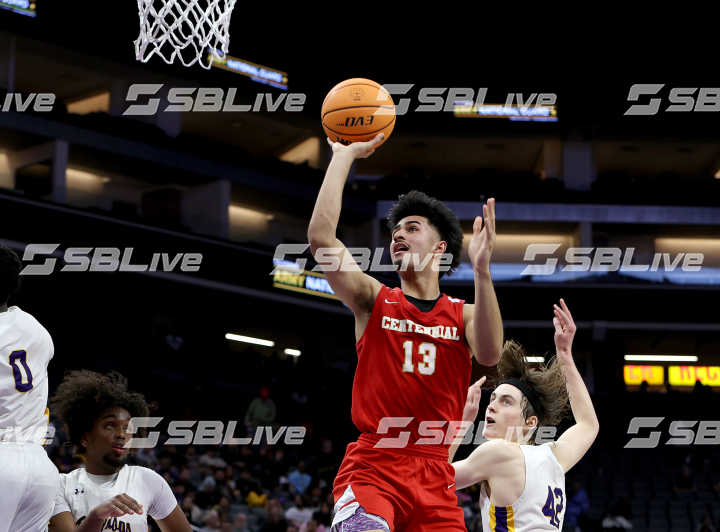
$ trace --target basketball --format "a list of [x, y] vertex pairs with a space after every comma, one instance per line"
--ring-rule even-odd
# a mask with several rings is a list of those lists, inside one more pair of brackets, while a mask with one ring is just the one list
[[386, 134], [383, 143], [388, 139], [395, 125], [395, 107], [391, 96], [387, 90], [379, 84], [371, 80], [362, 78], [352, 78], [339, 83], [330, 90], [323, 102], [321, 112], [322, 125], [326, 134], [332, 141], [341, 143], [346, 145], [354, 142], [370, 140], [380, 133]]

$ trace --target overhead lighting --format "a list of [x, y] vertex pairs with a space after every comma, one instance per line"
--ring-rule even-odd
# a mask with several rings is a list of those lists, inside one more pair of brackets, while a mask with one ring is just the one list
[[545, 361], [544, 357], [540, 356], [525, 356], [527, 357], [524, 357], [526, 363], [542, 363]]
[[275, 345], [275, 341], [261, 339], [247, 336], [240, 335], [228, 333], [224, 337], [229, 340], [271, 347]]
[[636, 361], [659, 362], [697, 362], [699, 358], [695, 355], [625, 355], [625, 361]]
[[286, 348], [285, 350], [284, 348], [284, 353], [290, 356], [294, 356], [297, 357], [301, 355], [301, 351], [296, 349]]

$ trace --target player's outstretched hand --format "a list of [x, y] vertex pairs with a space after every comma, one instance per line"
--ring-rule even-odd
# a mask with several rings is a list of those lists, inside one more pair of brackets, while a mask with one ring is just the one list
[[118, 517], [129, 514], [143, 514], [142, 505], [133, 498], [128, 495], [123, 493], [116, 496], [93, 509], [92, 512], [97, 519], [102, 520], [112, 517]]
[[557, 355], [561, 362], [572, 362], [572, 356], [571, 348], [575, 333], [577, 329], [569, 309], [563, 299], [560, 299], [560, 306], [554, 303], [554, 315], [553, 322], [555, 329], [554, 337]]
[[486, 380], [485, 375], [469, 387], [466, 403], [464, 408], [462, 421], [474, 422], [478, 413], [481, 396], [481, 389]]
[[329, 137], [327, 140], [333, 151], [333, 154], [342, 153], [346, 153], [352, 156], [353, 159], [363, 158], [367, 158], [374, 152], [377, 147], [385, 138], [384, 133], [380, 133], [369, 141], [363, 142], [355, 142], [348, 145], [344, 145], [339, 142], [333, 142]]
[[496, 237], [495, 226], [495, 199], [491, 197], [483, 207], [483, 216], [476, 217], [473, 226], [473, 233], [468, 248], [468, 253], [472, 266], [476, 272], [488, 272], [492, 253]]

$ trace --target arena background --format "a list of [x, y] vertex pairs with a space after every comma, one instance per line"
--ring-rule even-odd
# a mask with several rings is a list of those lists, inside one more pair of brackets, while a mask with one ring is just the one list
[[[332, 85], [351, 77], [366, 77], [382, 83], [412, 83], [411, 99], [421, 87], [487, 87], [486, 103], [502, 103], [509, 92], [557, 94], [557, 122], [535, 122], [411, 112], [399, 117], [391, 138], [374, 156], [355, 165], [346, 189], [339, 232], [346, 245], [376, 248], [390, 240], [382, 219], [398, 194], [417, 188], [446, 201], [460, 217], [467, 234], [485, 198], [497, 197], [498, 237], [492, 272], [508, 338], [519, 340], [535, 355], [549, 355], [552, 349], [551, 304], [565, 297], [579, 325], [574, 354], [598, 409], [601, 431], [593, 449], [567, 477], [577, 519], [566, 517], [565, 530], [600, 530], [619, 514], [640, 530], [714, 530], [720, 518], [720, 459], [717, 422], [720, 351], [718, 300], [720, 281], [720, 153], [717, 112], [664, 112], [673, 87], [720, 87], [707, 73], [680, 74], [666, 65], [652, 72], [603, 54], [552, 61], [529, 45], [513, 47], [479, 37], [474, 50], [439, 42], [453, 27], [406, 28], [398, 40], [399, 18], [385, 17], [394, 35], [358, 44], [369, 23], [358, 20], [330, 36], [315, 27], [289, 32], [267, 13], [261, 18], [237, 7], [232, 21], [230, 55], [287, 73], [287, 90], [227, 70], [136, 62], [132, 43], [138, 32], [137, 8], [131, 1], [114, 12], [88, 16], [98, 5], [37, 1], [36, 17], [0, 10], [0, 84], [6, 92], [56, 94], [53, 113], [0, 111], [0, 239], [22, 254], [28, 244], [60, 243], [59, 253], [69, 247], [133, 249], [133, 263], [148, 263], [153, 253], [202, 253], [197, 273], [60, 272], [61, 259], [51, 276], [24, 276], [22, 290], [13, 302], [36, 316], [52, 334], [57, 352], [50, 367], [51, 394], [68, 369], [119, 370], [153, 402], [153, 413], [165, 419], [238, 420], [241, 429], [250, 403], [266, 387], [277, 409], [272, 425], [307, 427], [303, 445], [157, 447], [134, 458], [165, 475], [197, 530], [235, 530], [245, 520], [249, 530], [296, 530], [280, 516], [295, 504], [311, 507], [318, 526], [329, 525], [332, 481], [347, 444], [357, 436], [349, 415], [355, 358], [351, 312], [304, 276], [272, 276], [274, 248], [281, 243], [301, 244], [329, 155], [319, 120], [321, 102]], [[636, 248], [634, 263], [648, 264], [654, 253], [705, 253], [701, 272], [521, 276], [524, 250], [532, 243], [561, 243], [557, 257], [569, 246]], [[235, 87], [237, 103], [253, 103], [258, 93], [303, 93], [307, 97], [303, 112], [163, 113], [141, 118], [123, 116], [130, 84], [161, 83], [166, 87]], [[662, 83], [660, 112], [653, 116], [627, 116], [629, 87], [637, 83]], [[715, 421], [690, 444], [669, 445], [672, 421]], [[441, 283], [443, 292], [473, 301], [473, 285], [461, 271]], [[76, 463], [60, 432], [48, 451], [60, 469], [68, 472]], [[469, 530], [479, 530], [476, 488], [459, 492]], [[697, 362], [627, 362], [625, 355], [697, 355]], [[625, 448], [632, 436], [648, 437], [654, 429], [661, 433], [656, 449]], [[658, 427], [628, 434], [631, 418], [662, 417]], [[273, 340], [272, 348], [226, 340], [227, 332]], [[709, 371], [679, 370], [680, 385], [671, 385], [671, 365], [710, 367]], [[300, 502], [294, 498], [305, 477], [291, 473], [301, 466], [312, 478]], [[474, 379], [494, 370], [475, 366]], [[310, 290], [287, 290], [293, 281]], [[378, 277], [396, 287], [395, 275]], [[663, 369], [624, 368], [641, 364]]]

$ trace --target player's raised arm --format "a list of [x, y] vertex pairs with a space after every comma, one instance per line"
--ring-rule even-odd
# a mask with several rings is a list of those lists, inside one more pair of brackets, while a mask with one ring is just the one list
[[572, 468], [587, 452], [597, 436], [599, 429], [599, 422], [590, 396], [583, 380], [573, 360], [571, 349], [576, 327], [571, 314], [563, 299], [560, 299], [561, 308], [554, 304], [555, 341], [557, 357], [566, 380], [570, 404], [576, 423], [564, 432], [553, 445], [553, 451], [560, 464], [565, 472]]
[[488, 366], [497, 364], [502, 350], [503, 342], [503, 326], [499, 306], [490, 275], [490, 260], [495, 240], [495, 201], [492, 197], [483, 208], [483, 217], [476, 217], [473, 228], [473, 235], [469, 244], [468, 253], [474, 272], [475, 298], [473, 305], [465, 305], [464, 316], [466, 323], [466, 339], [478, 363]]
[[[357, 315], [370, 312], [381, 285], [377, 280], [361, 271], [343, 243], [337, 239], [336, 234], [341, 208], [343, 191], [351, 165], [355, 159], [368, 157], [382, 141], [384, 136], [380, 134], [370, 141], [353, 143], [347, 146], [328, 140], [333, 150], [332, 159], [327, 169], [313, 212], [308, 228], [307, 235], [313, 255], [321, 266], [326, 266], [324, 270], [330, 285], [337, 296]], [[341, 268], [329, 267], [334, 261]]]
[[448, 452], [448, 461], [452, 463], [456, 452], [467, 431], [475, 422], [479, 409], [479, 405], [481, 397], [482, 387], [486, 380], [485, 375], [469, 387], [465, 406], [464, 406], [462, 422], [463, 424]]

